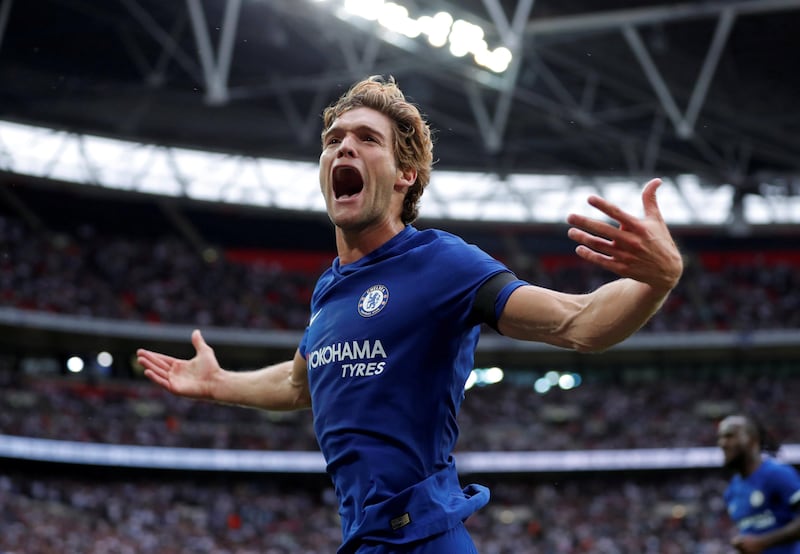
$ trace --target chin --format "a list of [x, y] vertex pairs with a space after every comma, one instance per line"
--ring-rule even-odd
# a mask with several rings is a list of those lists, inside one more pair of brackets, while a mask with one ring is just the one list
[[334, 225], [341, 230], [346, 231], [358, 230], [365, 227], [362, 221], [357, 217], [353, 217], [342, 215], [334, 215], [330, 217], [330, 218]]
[[733, 471], [738, 472], [740, 471], [744, 464], [743, 457], [739, 456], [735, 456], [730, 458], [725, 458], [723, 462], [723, 468]]

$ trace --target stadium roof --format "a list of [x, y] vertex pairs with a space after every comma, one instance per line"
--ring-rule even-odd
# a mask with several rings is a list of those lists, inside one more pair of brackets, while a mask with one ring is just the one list
[[[565, 186], [584, 186], [588, 179], [628, 178], [640, 182], [654, 175], [677, 179], [693, 174], [698, 186], [710, 190], [725, 186], [732, 190], [728, 221], [734, 223], [748, 197], [766, 198], [774, 205], [797, 206], [800, 193], [800, 118], [796, 106], [800, 85], [794, 57], [800, 48], [800, 0], [734, 0], [675, 3], [653, 0], [473, 0], [461, 2], [399, 0], [411, 21], [443, 11], [483, 29], [487, 48], [507, 47], [513, 57], [506, 71], [496, 72], [477, 65], [469, 56], [457, 57], [419, 37], [410, 38], [344, 9], [359, 3], [361, 16], [376, 2], [289, 0], [188, 0], [181, 2], [118, 0], [94, 3], [83, 0], [2, 1], [0, 11], [0, 119], [134, 141], [309, 162], [318, 158], [319, 113], [353, 81], [371, 74], [394, 74], [412, 100], [420, 104], [436, 129], [438, 168], [490, 174], [508, 189], [513, 202], [533, 203], [507, 176], [527, 173], [577, 176]], [[403, 13], [396, 11], [383, 23], [392, 26]]]

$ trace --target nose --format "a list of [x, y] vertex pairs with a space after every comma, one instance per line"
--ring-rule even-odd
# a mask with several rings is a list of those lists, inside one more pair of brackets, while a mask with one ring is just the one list
[[348, 157], [354, 157], [356, 154], [353, 144], [354, 139], [350, 135], [346, 135], [342, 138], [337, 151], [337, 158]]

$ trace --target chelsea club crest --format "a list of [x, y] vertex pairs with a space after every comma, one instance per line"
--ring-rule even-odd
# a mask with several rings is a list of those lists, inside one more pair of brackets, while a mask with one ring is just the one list
[[387, 287], [381, 284], [372, 286], [363, 293], [360, 298], [358, 304], [358, 311], [361, 316], [366, 318], [374, 316], [382, 310], [388, 302], [389, 294]]

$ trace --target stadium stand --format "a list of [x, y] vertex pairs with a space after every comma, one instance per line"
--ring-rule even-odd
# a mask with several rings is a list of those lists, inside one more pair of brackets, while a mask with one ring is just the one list
[[[37, 217], [29, 218], [5, 204], [0, 211], [0, 297], [4, 313], [51, 314], [74, 321], [133, 322], [132, 329], [206, 326], [272, 332], [296, 332], [305, 325], [308, 296], [317, 273], [331, 259], [328, 224], [313, 217], [294, 222], [253, 212], [184, 204], [167, 210], [140, 196], [89, 194], [78, 189], [23, 183], [14, 190]], [[462, 433], [457, 453], [562, 452], [660, 448], [673, 449], [713, 447], [717, 418], [735, 409], [769, 410], [777, 436], [789, 443], [800, 442], [796, 427], [800, 381], [795, 348], [778, 345], [769, 354], [698, 349], [685, 353], [646, 352], [629, 360], [619, 357], [530, 355], [514, 358], [502, 383], [469, 389], [460, 418]], [[4, 552], [106, 552], [311, 553], [332, 552], [340, 537], [331, 489], [321, 474], [167, 471], [8, 460], [0, 477], [0, 548]], [[50, 330], [36, 348], [14, 339], [13, 324], [6, 323], [0, 363], [0, 436], [97, 444], [255, 451], [315, 452], [310, 413], [267, 413], [174, 398], [144, 381], [130, 362], [131, 336], [113, 351], [118, 361], [110, 371], [74, 375], [62, 368], [70, 345], [94, 352], [67, 330], [55, 341]], [[731, 529], [719, 497], [725, 481], [719, 468], [559, 473], [468, 474], [463, 478], [492, 484], [494, 502], [468, 522], [481, 552], [723, 553]], [[657, 338], [674, 333], [718, 332], [727, 335], [798, 330], [800, 263], [788, 237], [752, 237], [734, 245], [722, 237], [681, 235], [690, 270], [664, 310], [641, 332]], [[512, 241], [496, 229], [467, 227], [458, 231], [472, 241], [517, 264], [518, 274], [537, 283], [585, 290], [604, 277], [575, 262], [566, 241], [537, 229], [514, 228]], [[537, 395], [533, 382], [553, 368], [580, 375], [581, 386]], [[199, 249], [167, 215], [177, 210], [201, 231], [209, 248]], [[265, 362], [282, 351], [259, 350]], [[37, 533], [26, 533], [35, 520]]]
[[[287, 475], [221, 476], [139, 473], [119, 471], [86, 473], [60, 468], [58, 473], [3, 470], [0, 474], [0, 523], [4, 529], [0, 543], [3, 552], [35, 552], [39, 554], [81, 553], [160, 554], [317, 554], [335, 552], [340, 534], [332, 490], [321, 480]], [[733, 533], [719, 496], [726, 482], [716, 474], [684, 472], [656, 477], [637, 475], [572, 476], [554, 475], [508, 479], [477, 479], [493, 487], [493, 504], [467, 521], [480, 552], [488, 554], [519, 554], [528, 552], [606, 554], [721, 554], [727, 552], [725, 537]], [[37, 533], [27, 532], [35, 525]]]

